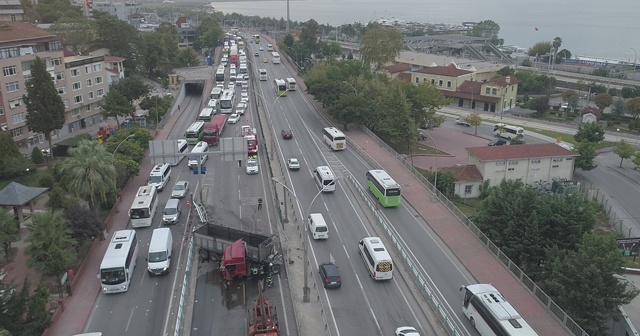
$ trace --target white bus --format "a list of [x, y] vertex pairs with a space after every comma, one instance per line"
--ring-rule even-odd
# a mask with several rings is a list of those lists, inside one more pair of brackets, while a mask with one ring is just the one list
[[500, 123], [496, 123], [494, 127], [494, 134], [501, 137], [511, 139], [515, 138], [520, 135], [524, 136], [524, 129], [521, 127], [513, 126], [505, 124]]
[[488, 335], [507, 336], [511, 335], [528, 336], [534, 336], [538, 335], [498, 291], [496, 288], [489, 284], [473, 284], [475, 285], [462, 286], [459, 290], [465, 290], [462, 311], [476, 328], [481, 335]]
[[313, 172], [314, 179], [319, 189], [323, 192], [334, 192], [336, 189], [336, 178], [329, 166], [318, 166]]
[[216, 73], [215, 78], [216, 82], [224, 82], [225, 80], [225, 67], [222, 65], [220, 65], [217, 70]]
[[135, 228], [142, 227], [148, 227], [152, 225], [152, 221], [156, 211], [157, 210], [158, 198], [156, 187], [152, 186], [144, 186], [140, 187], [132, 204], [129, 212], [131, 227]]
[[210, 95], [210, 99], [219, 99], [222, 93], [222, 89], [219, 87], [214, 87], [211, 92]]
[[188, 165], [191, 169], [197, 169], [198, 165], [202, 166], [206, 162], [208, 158], [208, 154], [201, 154], [208, 152], [209, 147], [207, 142], [202, 141], [197, 143], [195, 147], [192, 150], [189, 156], [189, 160]]
[[[180, 139], [178, 140], [177, 141], [177, 152], [181, 154], [187, 154], [188, 146], [188, 144], [186, 140], [184, 139]], [[178, 160], [174, 163], [170, 164], [173, 166], [176, 166], [183, 160], [186, 155], [184, 156], [179, 156]]]
[[294, 78], [286, 78], [286, 82], [288, 87], [288, 91], [295, 91], [296, 89], [296, 82]]
[[273, 52], [271, 53], [272, 57], [272, 63], [275, 64], [279, 64], [280, 62], [280, 56], [278, 52]]
[[98, 276], [100, 280], [103, 293], [117, 293], [127, 291], [137, 262], [138, 250], [137, 236], [135, 230], [120, 230], [115, 231], [101, 263], [100, 270]]
[[212, 116], [216, 113], [215, 112], [214, 109], [210, 107], [205, 107], [207, 108], [203, 108], [198, 116], [197, 120], [205, 121], [207, 122], [211, 121]]
[[238, 71], [239, 74], [247, 74], [248, 72], [246, 63], [240, 63]]
[[358, 250], [371, 276], [375, 280], [388, 280], [393, 278], [393, 263], [390, 255], [379, 237], [366, 237], [359, 241]]
[[262, 81], [266, 81], [268, 80], [267, 71], [266, 69], [259, 69], [259, 80]]
[[228, 90], [224, 90], [220, 99], [220, 113], [225, 114], [231, 114], [233, 110], [234, 104], [234, 90], [232, 89], [226, 89]]
[[201, 140], [203, 133], [203, 129], [205, 125], [205, 121], [195, 121], [185, 132], [185, 137], [189, 145], [190, 144], [195, 144], [199, 141]]
[[330, 146], [334, 150], [342, 150], [346, 149], [346, 138], [344, 134], [335, 127], [328, 127], [323, 129], [323, 137], [326, 144]]

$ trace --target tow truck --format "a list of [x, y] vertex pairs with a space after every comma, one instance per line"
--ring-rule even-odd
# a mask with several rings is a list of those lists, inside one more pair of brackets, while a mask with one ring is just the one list
[[257, 299], [254, 301], [251, 315], [252, 319], [249, 326], [249, 336], [280, 336], [280, 332], [278, 322], [276, 308], [270, 305], [269, 301], [263, 295], [261, 287], [258, 285], [258, 290], [259, 294]]

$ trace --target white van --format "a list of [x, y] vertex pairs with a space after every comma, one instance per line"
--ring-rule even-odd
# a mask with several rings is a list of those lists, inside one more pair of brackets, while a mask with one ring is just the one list
[[328, 234], [328, 227], [321, 213], [313, 213], [309, 215], [308, 220], [309, 231], [311, 232], [313, 239], [328, 239], [329, 235]]
[[393, 278], [393, 262], [389, 253], [379, 237], [366, 237], [359, 241], [358, 249], [364, 263], [368, 270], [371, 277], [375, 280], [388, 280]]
[[189, 160], [188, 165], [191, 169], [197, 169], [199, 160], [201, 166], [206, 162], [208, 158], [208, 154], [201, 154], [208, 152], [209, 147], [207, 142], [199, 141], [192, 150], [189, 156]]
[[153, 230], [153, 231], [149, 248], [149, 252], [147, 260], [148, 264], [148, 270], [151, 275], [160, 275], [169, 273], [171, 256], [172, 256], [172, 234], [169, 228], [159, 228]]
[[178, 140], [177, 141], [177, 152], [181, 154], [185, 154], [185, 156], [180, 156], [176, 162], [171, 164], [172, 166], [176, 166], [177, 165], [185, 158], [188, 153], [188, 144], [186, 140], [187, 139], [180, 139]]
[[152, 170], [148, 179], [148, 183], [147, 185], [156, 187], [158, 191], [162, 191], [170, 179], [171, 171], [171, 166], [168, 164], [156, 164]]
[[162, 219], [164, 224], [177, 224], [181, 213], [181, 208], [180, 204], [179, 199], [175, 198], [170, 198], [167, 202], [164, 209], [162, 213], [163, 214]]
[[273, 45], [271, 44], [267, 44], [267, 51], [273, 51]]
[[313, 172], [314, 179], [319, 189], [324, 192], [331, 192], [335, 191], [336, 187], [336, 180], [335, 176], [331, 170], [328, 166], [318, 166]]

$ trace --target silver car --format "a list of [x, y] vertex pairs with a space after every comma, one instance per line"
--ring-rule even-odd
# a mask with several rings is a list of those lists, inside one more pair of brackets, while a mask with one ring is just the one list
[[171, 197], [174, 198], [183, 198], [187, 195], [189, 188], [189, 182], [187, 181], [177, 181], [172, 190]]

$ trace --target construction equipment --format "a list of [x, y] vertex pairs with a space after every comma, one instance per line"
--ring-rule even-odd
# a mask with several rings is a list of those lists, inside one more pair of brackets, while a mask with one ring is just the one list
[[249, 326], [249, 336], [280, 336], [276, 308], [270, 305], [268, 300], [263, 295], [261, 286], [258, 286], [258, 290], [259, 294], [257, 299], [254, 301], [251, 315], [252, 319]]

